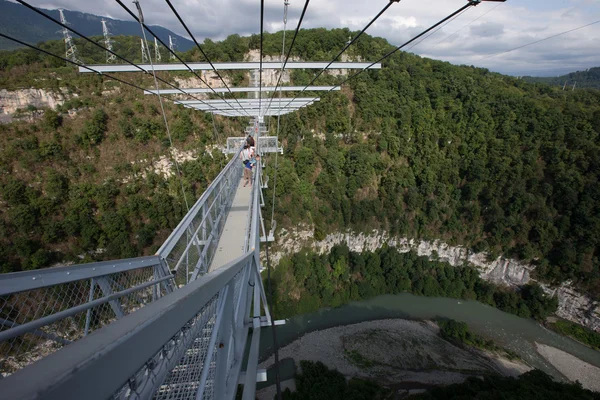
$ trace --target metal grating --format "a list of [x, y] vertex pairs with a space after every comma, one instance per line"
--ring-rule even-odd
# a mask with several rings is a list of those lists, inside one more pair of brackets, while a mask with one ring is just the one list
[[195, 399], [198, 390], [200, 378], [205, 361], [207, 356], [213, 356], [216, 346], [212, 349], [208, 348], [211, 335], [215, 325], [218, 300], [218, 296], [215, 296], [211, 301], [196, 318], [193, 324], [200, 326], [199, 332], [183, 355], [178, 361], [176, 366], [170, 371], [162, 385], [158, 389], [153, 398], [159, 400], [172, 400]]
[[[122, 316], [133, 312], [157, 297], [166, 294], [163, 285], [151, 285], [124, 295], [118, 298], [48, 323], [36, 329], [0, 342], [0, 372], [4, 377], [52, 353], [70, 343], [79, 339]], [[0, 296], [0, 332], [8, 333], [12, 328], [80, 306], [118, 292], [155, 281], [155, 266], [150, 266], [91, 279], [82, 280]]]

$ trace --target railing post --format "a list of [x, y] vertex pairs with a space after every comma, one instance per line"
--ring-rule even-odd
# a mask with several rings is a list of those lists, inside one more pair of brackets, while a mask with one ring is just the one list
[[223, 309], [223, 316], [219, 330], [219, 335], [217, 343], [216, 369], [214, 387], [214, 399], [223, 399], [225, 395], [225, 389], [229, 376], [229, 355], [232, 350], [232, 334], [234, 319], [234, 312], [235, 308], [234, 301], [235, 281], [233, 280], [226, 286], [228, 288]]
[[[160, 270], [161, 272], [161, 277], [172, 275], [169, 269], [168, 264], [164, 258], [160, 258], [159, 264], [154, 267]], [[170, 293], [177, 287], [176, 285], [175, 278], [172, 279], [174, 280], [163, 281], [159, 284], [162, 285], [164, 289], [166, 294]]]
[[[86, 321], [85, 325], [84, 336], [87, 336], [88, 333], [91, 320], [91, 315], [92, 309], [88, 309], [86, 313]], [[95, 285], [95, 281], [93, 277], [90, 280], [90, 285], [89, 302], [93, 301]]]
[[[203, 241], [205, 247], [210, 245], [207, 241], [208, 236], [207, 231], [207, 223], [206, 219], [207, 211], [207, 206], [206, 204], [202, 206], [201, 210], [202, 220], [202, 229], [201, 227], [202, 233], [202, 243]], [[201, 254], [202, 261], [204, 265], [208, 268], [207, 263], [205, 252], [203, 251]]]
[[[108, 296], [114, 293], [111, 287], [107, 277], [101, 277], [97, 279], [97, 283], [103, 292], [104, 296]], [[124, 314], [121, 305], [118, 300], [111, 300], [109, 303], [118, 320], [124, 316]]]
[[207, 353], [202, 367], [202, 371], [199, 382], [197, 393], [196, 399], [203, 399], [204, 391], [207, 383], [208, 375], [212, 366], [212, 358], [215, 348], [220, 328], [224, 318], [224, 312], [229, 290], [229, 285], [225, 285], [221, 290], [219, 294], [216, 315], [216, 319], [207, 348]]

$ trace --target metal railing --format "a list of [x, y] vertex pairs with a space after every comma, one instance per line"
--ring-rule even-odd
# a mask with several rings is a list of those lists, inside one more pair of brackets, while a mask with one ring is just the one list
[[0, 374], [8, 375], [36, 361], [153, 301], [205, 273], [212, 260], [234, 195], [241, 178], [241, 163], [237, 162], [237, 154], [215, 179], [161, 247], [155, 256], [106, 262], [85, 264], [6, 274], [0, 274]]
[[[257, 149], [260, 149], [258, 154], [273, 153], [279, 152], [277, 153], [283, 154], [283, 147], [279, 146], [278, 138], [275, 136], [260, 136], [258, 138]], [[231, 154], [236, 153], [245, 142], [246, 138], [244, 137], [227, 137], [227, 144], [223, 151], [224, 154]]]
[[[216, 220], [222, 211], [227, 209], [232, 184], [239, 181], [239, 162], [234, 158], [183, 220], [155, 256], [116, 262], [72, 266], [32, 272], [31, 281], [42, 282], [18, 288], [10, 296], [37, 290], [54, 290], [58, 286], [78, 284], [77, 295], [77, 305], [69, 304], [64, 315], [60, 311], [53, 313], [55, 321], [64, 321], [79, 313], [97, 315], [94, 307], [103, 307], [114, 315], [90, 320], [91, 334], [81, 336], [81, 331], [87, 332], [83, 320], [79, 320], [77, 341], [0, 380], [0, 393], [7, 398], [85, 399], [143, 399], [153, 397], [157, 399], [234, 399], [239, 382], [244, 384], [243, 399], [253, 399], [255, 395], [260, 328], [271, 321], [259, 270], [261, 167], [259, 162], [254, 177], [252, 197], [249, 205], [246, 251], [242, 256], [207, 274], [202, 274], [203, 266], [208, 266], [210, 251], [191, 253], [198, 246], [211, 249], [208, 243], [200, 243], [222, 226]], [[114, 293], [93, 299], [80, 294], [86, 292], [85, 281], [104, 290], [107, 284], [95, 283], [106, 278]], [[58, 332], [42, 324], [43, 311], [24, 334], [38, 337], [36, 329], [43, 330], [42, 335], [52, 335]], [[146, 269], [153, 271], [136, 280], [130, 277], [128, 281], [120, 276]], [[251, 343], [244, 376], [242, 370], [250, 328], [252, 328]], [[188, 283], [174, 291], [173, 280]], [[35, 300], [36, 306], [45, 310], [47, 306]], [[0, 279], [0, 289], [5, 289], [4, 281]], [[211, 215], [213, 207], [221, 210]], [[202, 236], [203, 227], [209, 232]], [[12, 326], [7, 332], [21, 327]]]
[[158, 256], [122, 260], [52, 268], [0, 275], [0, 372], [4, 375], [12, 373], [34, 362], [112, 322], [171, 292], [173, 277]]
[[235, 155], [215, 179], [194, 205], [156, 253], [165, 259], [169, 268], [175, 275], [176, 284], [180, 287], [206, 273], [215, 254], [218, 241], [225, 223], [226, 217], [241, 179], [243, 166], [237, 159], [242, 146], [238, 146]]

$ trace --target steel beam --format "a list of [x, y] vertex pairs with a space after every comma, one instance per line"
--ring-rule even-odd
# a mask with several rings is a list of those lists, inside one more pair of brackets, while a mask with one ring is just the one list
[[[291, 110], [279, 112], [275, 111], [271, 111], [263, 113], [260, 113], [259, 110], [252, 110], [254, 111], [249, 111], [250, 116], [252, 117], [267, 116], [271, 116], [284, 115], [293, 112], [298, 110]], [[214, 114], [225, 116], [234, 117], [248, 117], [248, 114], [240, 112], [214, 112]]]
[[[82, 73], [98, 72], [102, 73], [111, 72], [137, 72], [141, 71], [136, 66], [128, 64], [113, 64], [109, 65], [87, 65], [88, 69], [79, 66], [79, 72]], [[154, 71], [189, 71], [188, 65], [193, 70], [198, 71], [207, 70], [205, 71], [214, 70], [210, 63], [188, 63], [187, 65], [180, 63], [170, 63], [168, 64], [154, 64]], [[216, 70], [255, 70], [261, 67], [260, 62], [216, 62], [212, 64]], [[334, 62], [329, 66], [328, 70], [339, 69], [381, 69], [381, 63], [372, 65], [368, 62]], [[328, 62], [288, 62], [285, 69], [323, 69], [327, 67]], [[282, 63], [280, 62], [262, 62], [262, 69], [281, 69]], [[153, 68], [150, 64], [140, 64], [139, 67], [145, 71], [151, 72]]]
[[[263, 99], [260, 102], [259, 99], [237, 99], [238, 102], [243, 105], [250, 104], [259, 104], [266, 105], [271, 104], [286, 103], [299, 103], [313, 101], [318, 101], [321, 99], [318, 97], [305, 97], [301, 98], [289, 98], [273, 99], [272, 101], [269, 99]], [[183, 100], [178, 102], [181, 104], [208, 104], [216, 106], [223, 105], [231, 104], [232, 106], [236, 106], [237, 102], [233, 105], [231, 100], [227, 101], [223, 100], [205, 100], [201, 101], [197, 100]]]
[[5, 378], [0, 380], [0, 391], [4, 397], [12, 399], [37, 398], [42, 394], [44, 399], [105, 399], [110, 397], [126, 383], [128, 378], [134, 375], [197, 314], [201, 307], [205, 304], [240, 271], [245, 267], [253, 253], [246, 254], [210, 274], [203, 276], [180, 289], [151, 303], [137, 311], [56, 352]]
[[153, 266], [160, 264], [160, 258], [156, 255], [136, 258], [84, 264], [20, 272], [0, 274], [0, 296], [25, 291], [76, 281], [83, 280], [135, 269]]
[[184, 105], [185, 107], [192, 108], [216, 111], [233, 110], [263, 109], [281, 109], [290, 108], [288, 109], [298, 108], [309, 105], [315, 103], [311, 101], [310, 102], [292, 103], [287, 107], [285, 103], [274, 104], [269, 107], [268, 104], [261, 104], [247, 103], [240, 106], [236, 105], [225, 105], [219, 106], [215, 109], [202, 104], [190, 104]]
[[[279, 86], [277, 87], [271, 86], [261, 88], [263, 92], [284, 91], [338, 91], [342, 88], [338, 86]], [[181, 94], [182, 91], [188, 94], [217, 93], [228, 93], [227, 88], [182, 88], [180, 89], [160, 89], [159, 91], [161, 95], [174, 94]], [[259, 87], [231, 87], [229, 91], [242, 93], [247, 92], [260, 92]], [[153, 89], [144, 90], [144, 94], [152, 94], [156, 95], [157, 91]]]
[[[285, 112], [283, 113], [277, 114], [273, 113], [259, 114], [258, 113], [254, 114], [250, 113], [251, 117], [257, 117], [264, 116], [262, 117], [277, 116], [282, 116], [290, 113], [292, 112]], [[217, 114], [226, 117], [248, 117], [247, 115], [243, 114]]]
[[255, 106], [247, 107], [221, 107], [217, 110], [213, 110], [209, 108], [202, 106], [187, 106], [187, 108], [192, 108], [198, 110], [213, 112], [219, 112], [240, 111], [244, 112], [245, 111], [258, 110], [271, 111], [296, 110], [303, 107], [311, 105], [313, 103], [305, 103], [300, 105], [295, 106], [283, 107], [259, 107]]

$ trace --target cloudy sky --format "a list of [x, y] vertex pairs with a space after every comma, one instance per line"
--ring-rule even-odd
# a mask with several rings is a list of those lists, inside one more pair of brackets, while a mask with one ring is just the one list
[[[505, 3], [485, 2], [471, 8], [409, 51], [424, 56], [448, 61], [457, 64], [476, 65], [507, 74], [549, 76], [600, 66], [600, 23], [507, 53], [500, 53], [553, 35], [589, 24], [600, 20], [600, 0], [509, 0]], [[199, 41], [207, 37], [217, 40], [233, 33], [244, 35], [259, 32], [260, 0], [171, 0]], [[372, 35], [385, 37], [391, 44], [399, 45], [465, 4], [465, 0], [402, 0], [394, 5], [366, 32]], [[311, 0], [302, 27], [347, 27], [359, 31], [387, 4], [387, 0]], [[74, 0], [31, 0], [31, 4], [45, 8], [62, 8], [128, 20], [127, 15], [117, 3], [111, 0], [86, 1]], [[163, 0], [140, 0], [148, 24], [165, 26], [183, 36], [188, 36]], [[283, 0], [265, 0], [265, 29], [272, 32], [283, 28]], [[288, 30], [296, 26], [305, 0], [289, 0]]]

